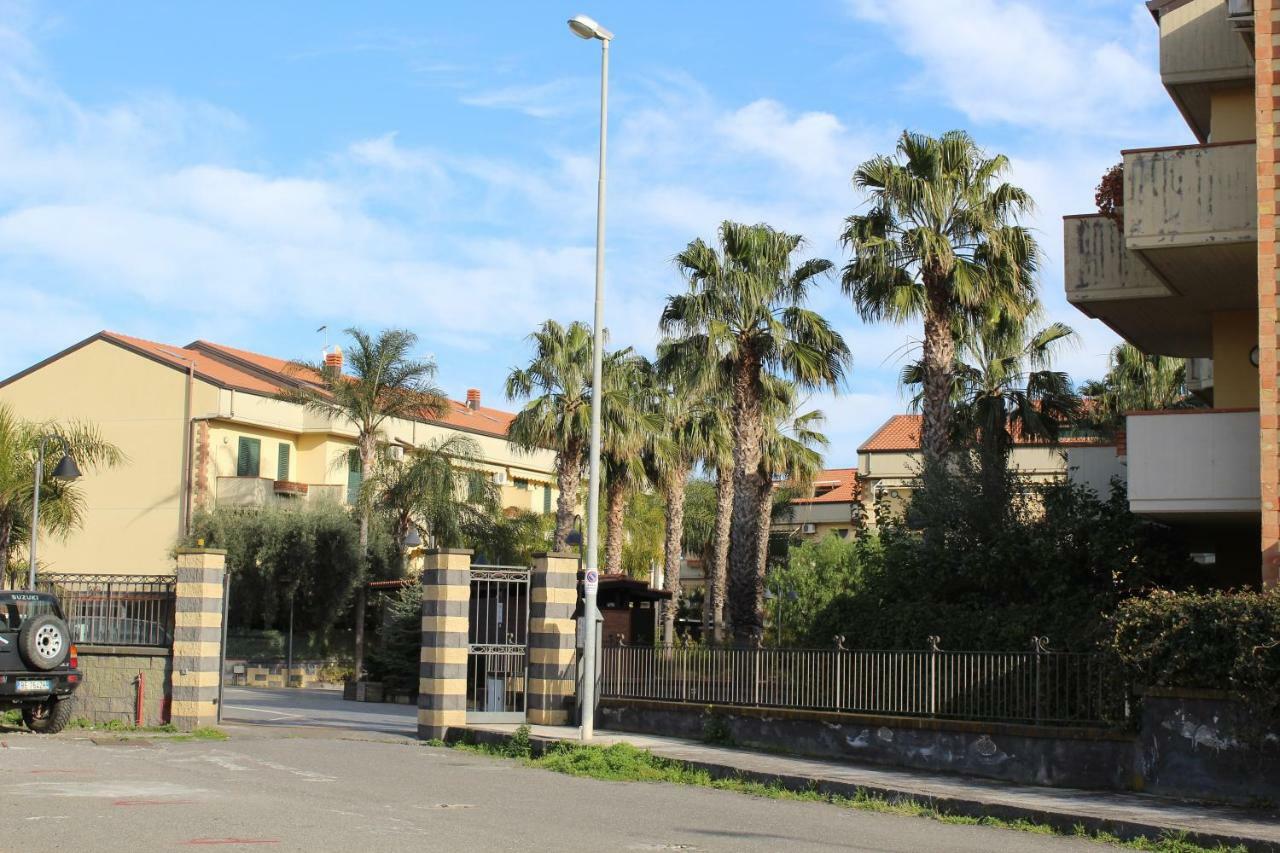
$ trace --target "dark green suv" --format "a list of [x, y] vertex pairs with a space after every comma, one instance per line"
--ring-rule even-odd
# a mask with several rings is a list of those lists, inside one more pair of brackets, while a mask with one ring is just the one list
[[0, 591], [0, 708], [19, 707], [27, 728], [40, 733], [55, 733], [66, 727], [71, 715], [71, 696], [83, 678], [79, 671], [76, 649], [57, 598], [51, 594], [25, 591]]

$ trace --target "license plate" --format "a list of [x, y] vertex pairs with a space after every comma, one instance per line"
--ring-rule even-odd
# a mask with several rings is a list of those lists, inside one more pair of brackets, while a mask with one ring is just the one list
[[47, 680], [19, 680], [17, 683], [17, 692], [51, 692], [53, 688], [53, 681]]

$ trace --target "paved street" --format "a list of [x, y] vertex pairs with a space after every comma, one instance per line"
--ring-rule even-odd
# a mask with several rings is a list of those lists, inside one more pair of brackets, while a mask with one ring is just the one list
[[416, 706], [344, 701], [339, 690], [238, 688], [228, 687], [225, 691], [224, 721], [229, 723], [242, 722], [279, 727], [294, 727], [301, 726], [335, 728], [416, 736]]
[[381, 732], [368, 737], [351, 729], [362, 722], [352, 714], [371, 714], [384, 730], [407, 725], [407, 709], [384, 706], [352, 713], [328, 705], [326, 697], [307, 694], [335, 728], [321, 729], [295, 710], [273, 710], [268, 692], [252, 691], [252, 699], [238, 693], [228, 698], [240, 714], [267, 717], [266, 725], [229, 724], [227, 742], [187, 742], [64, 735], [49, 739], [14, 731], [0, 732], [0, 851], [80, 850], [111, 851], [170, 850], [193, 846], [298, 850], [367, 849], [375, 850], [586, 851], [612, 850], [799, 851], [1036, 851], [1100, 849], [1095, 844], [977, 827], [950, 826], [922, 819], [872, 814], [820, 804], [764, 800], [738, 794], [680, 786], [605, 782], [567, 777], [501, 760], [426, 746]]

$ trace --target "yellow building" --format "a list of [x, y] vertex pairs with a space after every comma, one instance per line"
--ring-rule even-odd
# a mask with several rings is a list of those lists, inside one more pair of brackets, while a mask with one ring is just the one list
[[794, 498], [790, 501], [788, 514], [774, 520], [772, 531], [774, 535], [786, 535], [793, 541], [820, 539], [831, 533], [846, 539], [857, 527], [860, 519], [862, 483], [855, 468], [823, 469], [812, 482], [812, 495]]
[[[81, 482], [86, 499], [85, 526], [65, 541], [41, 541], [41, 565], [51, 571], [161, 574], [173, 570], [170, 552], [197, 509], [223, 505], [259, 507], [278, 502], [329, 500], [347, 503], [361, 476], [349, 463], [356, 433], [351, 423], [336, 422], [275, 398], [280, 391], [304, 382], [287, 361], [203, 341], [175, 347], [105, 331], [84, 340], [0, 383], [0, 399], [27, 421], [83, 419], [94, 424], [129, 457], [116, 469], [94, 471]], [[512, 414], [481, 405], [479, 391], [470, 390], [466, 402], [451, 401], [444, 417], [388, 421], [382, 439], [405, 452], [458, 431], [467, 434], [478, 444], [483, 467], [500, 486], [503, 507], [550, 513], [557, 499], [553, 452], [519, 453], [505, 438]]]
[[[1130, 507], [1134, 512], [1184, 529], [1224, 585], [1257, 584], [1262, 577], [1262, 551], [1275, 551], [1280, 519], [1274, 499], [1263, 512], [1263, 483], [1280, 479], [1276, 442], [1262, 433], [1275, 426], [1275, 256], [1272, 233], [1259, 243], [1260, 209], [1272, 225], [1275, 183], [1273, 62], [1255, 65], [1254, 51], [1276, 51], [1272, 38], [1254, 39], [1255, 18], [1271, 32], [1274, 0], [1152, 0], [1147, 5], [1159, 30], [1161, 79], [1197, 143], [1123, 150], [1123, 190], [1117, 217], [1087, 214], [1064, 218], [1066, 295], [1081, 312], [1100, 320], [1144, 352], [1188, 359], [1188, 384], [1212, 409], [1129, 413], [1127, 433]], [[1260, 387], [1273, 411], [1260, 420]], [[1257, 145], [1260, 129], [1269, 137], [1268, 146]], [[1259, 274], [1262, 262], [1269, 264], [1270, 275]], [[1260, 319], [1268, 331], [1260, 340]]]

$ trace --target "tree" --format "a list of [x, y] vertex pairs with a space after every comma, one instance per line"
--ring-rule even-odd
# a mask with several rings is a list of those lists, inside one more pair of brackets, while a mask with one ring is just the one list
[[1187, 396], [1185, 360], [1146, 354], [1131, 344], [1123, 343], [1111, 350], [1108, 370], [1103, 379], [1083, 383], [1079, 392], [1092, 402], [1086, 413], [1098, 426], [1113, 429], [1123, 428], [1125, 413], [1132, 411], [1155, 410], [1195, 405]]
[[[1075, 338], [1074, 330], [1062, 323], [1055, 323], [1028, 333], [1026, 320], [1005, 315], [979, 326], [957, 344], [958, 353], [952, 374], [953, 441], [976, 449], [984, 495], [993, 519], [1002, 516], [1007, 506], [1006, 473], [1014, 441], [1031, 439], [1056, 444], [1064, 428], [1078, 420], [1081, 403], [1066, 373], [1052, 369], [1055, 352]], [[923, 379], [923, 364], [917, 361], [903, 369], [902, 380], [904, 385], [921, 387]]]
[[615, 361], [617, 393], [611, 401], [625, 410], [624, 417], [613, 411], [604, 420], [609, 424], [602, 437], [601, 463], [606, 503], [603, 572], [612, 574], [622, 572], [626, 513], [630, 497], [645, 482], [644, 450], [653, 437], [662, 427], [657, 409], [654, 405], [650, 380], [651, 366], [638, 355]]
[[843, 271], [842, 284], [864, 321], [923, 321], [922, 360], [922, 446], [926, 486], [940, 468], [950, 446], [950, 401], [956, 337], [971, 318], [1002, 312], [1021, 317], [1033, 306], [1039, 251], [1031, 232], [1017, 221], [1033, 207], [1027, 192], [1002, 180], [1010, 165], [1003, 155], [988, 157], [967, 133], [953, 130], [937, 138], [904, 131], [893, 156], [877, 156], [859, 166], [852, 179], [856, 187], [870, 196], [870, 210], [847, 218], [842, 240], [854, 255]]
[[[106, 440], [95, 425], [80, 421], [61, 423], [55, 421], [31, 422], [18, 417], [7, 404], [0, 403], [0, 557], [12, 585], [25, 569], [15, 564], [14, 553], [21, 544], [31, 542], [30, 522], [34, 490], [35, 469], [40, 437], [53, 433], [65, 439], [73, 457], [83, 472], [114, 467], [126, 461], [124, 454], [114, 445]], [[65, 481], [52, 477], [62, 447], [56, 442], [48, 442], [40, 495], [39, 520], [42, 533], [64, 538], [83, 524], [85, 501], [82, 484], [77, 481]]]
[[663, 610], [663, 643], [670, 644], [675, 641], [675, 621], [681, 592], [680, 575], [683, 552], [685, 491], [693, 469], [707, 454], [715, 418], [713, 406], [701, 387], [698, 372], [665, 351], [660, 351], [656, 370], [653, 375], [655, 405], [663, 430], [654, 435], [647, 455], [654, 484], [661, 494], [665, 504], [664, 561], [664, 588], [673, 595], [670, 602]]
[[661, 330], [692, 358], [701, 357], [709, 363], [724, 366], [732, 380], [733, 506], [730, 528], [729, 580], [734, 639], [739, 644], [758, 644], [760, 639], [758, 614], [752, 606], [760, 530], [760, 463], [764, 430], [764, 374], [783, 375], [803, 388], [838, 387], [851, 356], [842, 336], [820, 315], [803, 306], [817, 279], [832, 268], [830, 260], [812, 259], [793, 264], [793, 257], [804, 242], [800, 236], [777, 231], [766, 225], [745, 225], [726, 221], [720, 226], [718, 250], [699, 239], [690, 243], [675, 259], [689, 286], [689, 291], [669, 298], [660, 322]]
[[[353, 343], [346, 354], [351, 373], [344, 373], [342, 367], [324, 363], [294, 362], [291, 372], [298, 381], [295, 387], [283, 390], [279, 398], [302, 405], [308, 411], [337, 422], [351, 424], [356, 432], [356, 451], [360, 466], [362, 483], [371, 480], [384, 425], [391, 419], [425, 419], [442, 417], [447, 410], [448, 403], [442, 392], [432, 384], [436, 369], [434, 362], [414, 358], [411, 354], [419, 338], [409, 330], [385, 329], [375, 338], [355, 327], [345, 330]], [[362, 556], [368, 552], [371, 508], [370, 493], [362, 487], [359, 502], [359, 546]], [[363, 662], [364, 606], [363, 585], [357, 598], [355, 671], [359, 678]], [[363, 562], [357, 569], [362, 577], [365, 569]]]
[[370, 486], [373, 490], [372, 501], [375, 508], [386, 515], [398, 551], [402, 556], [404, 538], [415, 528], [433, 537], [439, 547], [459, 547], [467, 532], [484, 523], [497, 512], [499, 501], [495, 484], [480, 466], [480, 448], [474, 439], [462, 434], [450, 434], [411, 451], [404, 461], [394, 459], [388, 454], [380, 455]]
[[[559, 491], [552, 547], [556, 551], [563, 551], [573, 524], [580, 485], [590, 439], [590, 414], [592, 398], [592, 329], [585, 324], [575, 321], [566, 327], [553, 320], [548, 320], [528, 338], [534, 343], [534, 357], [526, 367], [512, 370], [506, 381], [506, 393], [509, 400], [533, 397], [514, 418], [508, 430], [508, 438], [517, 448], [527, 452], [549, 449], [556, 453], [557, 487]], [[626, 423], [633, 413], [628, 401], [631, 351], [626, 349], [604, 355], [602, 427], [606, 432]]]

